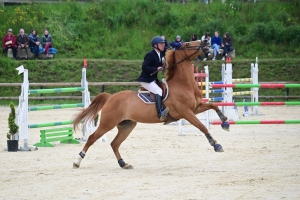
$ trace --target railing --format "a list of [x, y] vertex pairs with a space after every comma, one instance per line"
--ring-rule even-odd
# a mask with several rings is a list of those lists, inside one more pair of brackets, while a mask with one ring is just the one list
[[[91, 86], [102, 86], [102, 92], [106, 91], [105, 90], [105, 86], [137, 86], [141, 84], [138, 82], [89, 82], [88, 85]], [[49, 87], [63, 86], [67, 87], [74, 86], [79, 86], [82, 84], [79, 82], [57, 82], [55, 83], [29, 83], [29, 86], [34, 87], [32, 86], [38, 87], [36, 86], [45, 87]], [[48, 100], [63, 99], [68, 100], [72, 99], [73, 100], [82, 98], [82, 96], [29, 96], [30, 101], [31, 100]], [[286, 95], [284, 96], [259, 96], [259, 98], [266, 99], [300, 99], [300, 96], [290, 96], [289, 92], [289, 88], [286, 88]], [[0, 87], [12, 87], [21, 86], [22, 83], [0, 83]], [[282, 84], [287, 84], [300, 83], [298, 82], [259, 82], [259, 84], [275, 84], [273, 83]], [[17, 100], [20, 98], [18, 97], [0, 97], [0, 100]], [[236, 99], [240, 99], [249, 98], [249, 96], [237, 96]], [[91, 96], [92, 100], [95, 96]]]

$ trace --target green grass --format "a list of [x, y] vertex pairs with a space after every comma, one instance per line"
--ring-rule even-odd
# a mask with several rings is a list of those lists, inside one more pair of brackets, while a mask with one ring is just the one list
[[[234, 39], [234, 46], [236, 50], [236, 58], [233, 62], [233, 77], [243, 78], [250, 76], [250, 63], [255, 61], [255, 57], [259, 57], [259, 81], [295, 81], [300, 82], [300, 62], [299, 58], [300, 48], [300, 10], [299, 2], [285, 2], [281, 1], [271, 2], [247, 3], [240, 1], [226, 1], [228, 4], [223, 4], [216, 0], [211, 4], [198, 3], [190, 1], [184, 5], [177, 3], [168, 3], [163, 0], [122, 0], [118, 1], [104, 1], [84, 4], [71, 2], [56, 4], [29, 4], [10, 6], [5, 6], [4, 10], [0, 10], [0, 36], [4, 35], [8, 28], [13, 28], [15, 35], [21, 27], [28, 33], [34, 28], [38, 30], [40, 37], [45, 28], [49, 30], [54, 39], [54, 46], [58, 49], [58, 53], [53, 60], [15, 61], [5, 58], [0, 58], [0, 83], [21, 83], [23, 79], [22, 75], [17, 75], [15, 68], [23, 64], [25, 68], [29, 69], [29, 82], [80, 82], [83, 63], [83, 58], [88, 58], [87, 78], [89, 82], [130, 82], [135, 81], [141, 70], [141, 66], [145, 53], [151, 49], [150, 44], [151, 37], [165, 34], [170, 42], [177, 34], [181, 35], [184, 41], [189, 41], [191, 34], [196, 33], [200, 37], [207, 31], [213, 33], [216, 29], [222, 33], [229, 31]], [[208, 64], [210, 71], [210, 80], [221, 80], [221, 61], [209, 62], [194, 63], [196, 66], [203, 70], [203, 66]], [[20, 96], [20, 87], [0, 87], [1, 96]], [[138, 86], [105, 86], [105, 91], [112, 93], [127, 89], [137, 90]], [[258, 94], [263, 95], [285, 95], [285, 90], [262, 90]], [[36, 100], [29, 103], [34, 104], [62, 103], [67, 101]], [[92, 97], [102, 91], [102, 86], [94, 87], [89, 87]], [[291, 88], [290, 95], [300, 95], [299, 91]], [[70, 103], [77, 103], [78, 100], [68, 101]], [[67, 95], [81, 95], [76, 92]], [[0, 101], [8, 105], [8, 101]]]
[[300, 51], [300, 24], [299, 2], [271, 2], [247, 3], [240, 1], [232, 1], [226, 4], [216, 1], [208, 5], [191, 1], [184, 5], [177, 3], [168, 3], [163, 0], [154, 1], [150, 0], [123, 0], [119, 1], [104, 1], [92, 3], [80, 3], [68, 2], [57, 4], [28, 4], [13, 6], [5, 6], [5, 10], [0, 10], [0, 35], [4, 35], [8, 28], [13, 28], [15, 35], [22, 26], [28, 34], [33, 28], [38, 30], [40, 37], [45, 28], [49, 29], [55, 41], [54, 45], [58, 50], [57, 58], [103, 58], [132, 60], [141, 59], [150, 48], [149, 42], [153, 36], [165, 34], [171, 42], [179, 33], [185, 41], [189, 41], [191, 34], [196, 33], [200, 37], [207, 31], [212, 33], [218, 29], [222, 35], [227, 31], [233, 36], [237, 58], [252, 58], [258, 55], [262, 58], [279, 58], [296, 57]]

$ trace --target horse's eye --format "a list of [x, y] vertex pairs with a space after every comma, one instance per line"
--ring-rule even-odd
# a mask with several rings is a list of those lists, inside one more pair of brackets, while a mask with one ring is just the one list
[[189, 43], [187, 43], [186, 46], [189, 46]]

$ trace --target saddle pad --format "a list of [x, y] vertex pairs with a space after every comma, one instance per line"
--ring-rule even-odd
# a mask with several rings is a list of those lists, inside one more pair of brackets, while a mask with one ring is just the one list
[[[154, 104], [155, 102], [155, 100], [153, 100], [148, 92], [142, 93], [144, 92], [139, 93], [141, 92], [138, 92], [138, 96], [144, 103], [149, 104]], [[168, 85], [164, 77], [162, 80], [162, 83], [166, 85], [165, 97], [164, 95], [163, 100], [164, 102], [168, 97]]]
[[149, 93], [138, 93], [138, 96], [144, 103], [149, 104], [153, 104], [156, 102], [151, 98]]

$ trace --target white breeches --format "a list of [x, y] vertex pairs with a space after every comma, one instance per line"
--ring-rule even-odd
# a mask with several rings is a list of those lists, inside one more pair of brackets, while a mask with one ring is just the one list
[[145, 82], [141, 82], [141, 86], [148, 90], [149, 91], [155, 94], [157, 94], [161, 96], [162, 96], [162, 89], [157, 85], [155, 79], [154, 81], [149, 83]]

